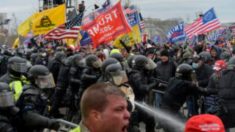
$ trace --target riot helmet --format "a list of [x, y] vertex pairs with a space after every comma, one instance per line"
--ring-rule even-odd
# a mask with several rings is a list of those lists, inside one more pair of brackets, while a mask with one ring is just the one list
[[27, 72], [27, 61], [24, 59], [20, 57], [14, 56], [15, 57], [11, 57], [8, 61], [8, 69], [9, 73], [13, 75], [14, 76], [19, 77], [23, 74]]
[[78, 67], [84, 67], [85, 65], [83, 61], [81, 60], [83, 60], [83, 56], [79, 54], [75, 54], [74, 56], [73, 54], [73, 64]]
[[133, 68], [133, 63], [132, 62], [134, 59], [135, 55], [132, 55], [127, 58], [127, 63], [129, 67], [129, 68]]
[[6, 83], [0, 82], [0, 108], [6, 108], [11, 107], [15, 105], [14, 102], [14, 97], [13, 93], [10, 89], [9, 85]]
[[184, 80], [192, 80], [192, 76], [191, 78], [192, 74], [192, 72], [193, 70], [191, 65], [184, 63], [182, 64], [181, 64], [177, 67], [176, 72], [176, 77], [179, 78], [183, 79]]
[[100, 59], [96, 56], [92, 54], [91, 54], [87, 56], [86, 59], [86, 65], [89, 67], [96, 68], [96, 69], [101, 67], [102, 63]]
[[55, 60], [60, 61], [58, 62], [62, 62], [62, 60], [66, 58], [66, 54], [63, 52], [56, 52], [55, 55]]
[[124, 60], [124, 58], [122, 54], [120, 53], [114, 53], [109, 56], [112, 58], [114, 58], [117, 59], [121, 64]]
[[118, 63], [119, 61], [114, 58], [109, 58], [105, 60], [104, 61], [102, 64], [101, 68], [102, 72], [105, 72], [105, 70], [108, 65]]
[[31, 67], [28, 73], [28, 77], [32, 83], [36, 85], [38, 87], [42, 89], [49, 88], [54, 88], [55, 86], [55, 82], [53, 76], [50, 72], [48, 68], [42, 65], [35, 65]]
[[156, 64], [150, 59], [142, 55], [136, 55], [132, 61], [132, 65], [134, 69], [142, 70], [140, 69], [149, 70], [154, 70], [152, 69], [156, 68]]
[[115, 63], [108, 65], [105, 69], [105, 77], [111, 82], [115, 85], [119, 86], [120, 85], [128, 81], [126, 73], [122, 68], [121, 64], [118, 62], [116, 63]]

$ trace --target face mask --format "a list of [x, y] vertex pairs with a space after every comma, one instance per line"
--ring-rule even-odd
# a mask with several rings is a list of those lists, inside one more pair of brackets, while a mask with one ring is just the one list
[[199, 64], [197, 63], [193, 63], [192, 65], [193, 69], [197, 69], [199, 66]]

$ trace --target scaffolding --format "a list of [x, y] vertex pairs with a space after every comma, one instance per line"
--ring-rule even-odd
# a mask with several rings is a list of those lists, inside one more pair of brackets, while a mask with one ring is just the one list
[[77, 11], [78, 7], [79, 0], [39, 0], [39, 11], [41, 11], [55, 7], [59, 5], [60, 4], [66, 3], [66, 9], [70, 10], [72, 9], [76, 9]]

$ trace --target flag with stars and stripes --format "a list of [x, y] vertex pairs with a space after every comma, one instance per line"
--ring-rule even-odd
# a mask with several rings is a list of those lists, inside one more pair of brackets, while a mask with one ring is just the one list
[[75, 17], [71, 20], [70, 20], [64, 24], [59, 26], [54, 29], [50, 31], [46, 34], [44, 36], [45, 39], [52, 40], [70, 39], [76, 39], [78, 38], [78, 34], [81, 29], [81, 24], [83, 16], [83, 12], [80, 13]]
[[191, 24], [185, 26], [185, 31], [188, 37], [191, 38], [194, 36], [196, 36], [200, 34], [208, 33], [208, 32], [212, 31], [221, 27], [221, 24], [215, 13], [214, 9], [212, 8], [204, 14], [203, 15], [203, 16], [197, 19]]
[[140, 20], [139, 25], [141, 32], [143, 32], [145, 27], [144, 19], [143, 18], [141, 13], [139, 13], [139, 16]]

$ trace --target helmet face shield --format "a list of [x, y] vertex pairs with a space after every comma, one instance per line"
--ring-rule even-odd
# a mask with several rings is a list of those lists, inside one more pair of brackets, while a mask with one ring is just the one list
[[0, 95], [0, 106], [1, 108], [14, 106], [14, 97], [12, 92], [10, 91], [4, 91], [6, 92], [1, 92]]
[[92, 66], [95, 68], [100, 68], [102, 64], [102, 61], [100, 59], [96, 60], [95, 62], [93, 62]]
[[12, 65], [10, 66], [12, 70], [13, 70], [20, 73], [26, 73], [27, 71], [27, 64], [25, 63], [12, 63], [14, 64], [10, 64]]
[[118, 86], [119, 85], [120, 85], [128, 81], [128, 79], [125, 71], [115, 71], [117, 72], [112, 72], [110, 73], [113, 83]]
[[145, 64], [145, 69], [150, 70], [152, 70], [156, 68], [157, 66], [153, 60], [152, 59], [148, 59], [148, 61], [146, 65]]
[[49, 75], [43, 76], [38, 76], [36, 80], [35, 79], [35, 84], [40, 88], [42, 89], [47, 88], [54, 88], [55, 86], [55, 84], [54, 79], [52, 74], [50, 73]]

